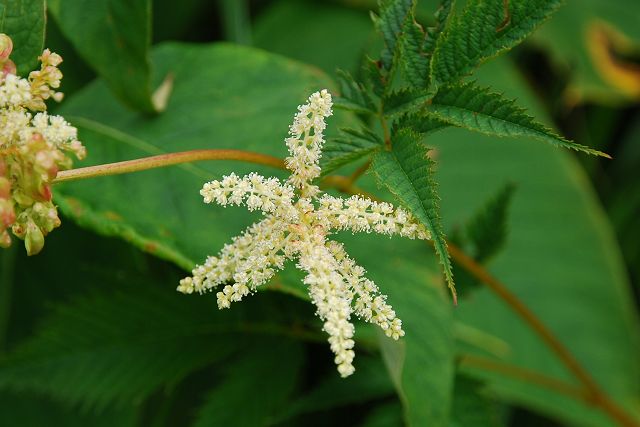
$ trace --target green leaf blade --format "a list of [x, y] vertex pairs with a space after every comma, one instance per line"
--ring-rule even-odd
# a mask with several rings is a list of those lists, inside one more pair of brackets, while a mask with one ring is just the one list
[[25, 75], [37, 65], [37, 57], [42, 53], [44, 45], [46, 24], [45, 0], [5, 0], [0, 5], [0, 33], [4, 33], [12, 38], [13, 46], [13, 50], [10, 58], [16, 65], [18, 74]]
[[481, 211], [476, 214], [468, 223], [466, 229], [466, 233], [473, 244], [475, 248], [474, 258], [480, 262], [484, 262], [493, 257], [505, 246], [508, 232], [507, 226], [509, 206], [515, 191], [515, 186], [512, 184], [507, 184], [494, 196], [487, 202]]
[[433, 161], [428, 158], [426, 150], [418, 142], [420, 138], [419, 135], [409, 130], [401, 130], [392, 138], [392, 150], [378, 152], [373, 159], [373, 170], [379, 183], [384, 186], [427, 227], [431, 234], [435, 249], [443, 268], [446, 281], [455, 301], [456, 295], [451, 264], [443, 229], [440, 220], [438, 203], [439, 199], [436, 192], [436, 184], [433, 178]]
[[106, 2], [96, 2], [89, 0], [53, 0], [48, 5], [50, 11], [58, 23], [61, 30], [91, 67], [104, 79], [117, 97], [128, 106], [137, 110], [150, 113], [159, 110], [152, 99], [150, 51], [151, 29], [151, 0], [113, 0]]
[[513, 1], [507, 3], [507, 10], [502, 0], [470, 0], [467, 4], [463, 14], [450, 20], [444, 32], [437, 42], [431, 65], [432, 83], [436, 86], [456, 81], [469, 74], [484, 61], [516, 46], [561, 6], [562, 0], [547, 0]]
[[610, 158], [607, 154], [583, 145], [575, 143], [560, 136], [542, 124], [536, 121], [521, 108], [515, 105], [515, 101], [504, 98], [500, 94], [491, 92], [489, 88], [477, 86], [473, 83], [464, 83], [466, 84], [442, 87], [426, 108], [426, 112], [433, 115], [437, 118], [453, 125], [489, 135], [504, 137], [531, 137], [561, 147], [583, 152], [588, 154]]
[[350, 129], [342, 129], [342, 133], [339, 137], [328, 140], [322, 150], [323, 155], [320, 161], [323, 176], [326, 175], [345, 165], [368, 155], [382, 148], [384, 144], [377, 135], [372, 132], [365, 129], [360, 130]]

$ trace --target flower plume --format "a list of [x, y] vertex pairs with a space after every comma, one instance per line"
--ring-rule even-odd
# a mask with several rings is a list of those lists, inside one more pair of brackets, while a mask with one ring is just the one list
[[277, 271], [283, 268], [286, 260], [294, 260], [297, 267], [306, 273], [304, 281], [319, 318], [324, 322], [323, 329], [329, 336], [329, 342], [340, 375], [346, 377], [354, 372], [354, 326], [351, 320], [352, 315], [379, 326], [387, 336], [397, 340], [404, 335], [401, 321], [373, 281], [365, 277], [366, 270], [349, 257], [342, 244], [328, 239], [332, 231], [373, 232], [388, 235], [398, 235], [414, 239], [430, 239], [429, 231], [408, 212], [388, 203], [378, 202], [359, 196], [354, 196], [344, 199], [323, 194], [313, 182], [321, 173], [319, 162], [324, 141], [325, 119], [332, 115], [332, 100], [328, 91], [322, 90], [311, 95], [307, 103], [299, 107], [290, 130], [290, 136], [285, 140], [290, 155], [286, 160], [286, 166], [292, 173], [285, 182], [252, 173], [243, 177], [232, 174], [205, 184], [201, 192], [205, 203], [245, 206], [251, 211], [261, 211], [265, 218], [250, 227], [223, 247], [217, 256], [209, 256], [204, 263], [194, 268], [191, 276], [181, 280], [177, 290], [188, 295], [195, 292], [203, 293], [215, 290], [219, 308], [229, 308], [231, 303], [240, 301], [272, 278]]

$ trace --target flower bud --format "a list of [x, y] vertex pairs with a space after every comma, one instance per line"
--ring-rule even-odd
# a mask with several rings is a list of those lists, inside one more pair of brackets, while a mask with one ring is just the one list
[[12, 39], [8, 36], [6, 34], [0, 33], [0, 62], [6, 61], [9, 57], [12, 51], [13, 47]]
[[7, 59], [2, 65], [2, 70], [1, 70], [4, 75], [9, 74], [14, 74], [14, 76], [17, 72], [17, 68], [15, 64], [11, 59]]
[[25, 246], [28, 256], [36, 255], [41, 251], [44, 245], [44, 236], [42, 232], [38, 226], [33, 222], [29, 220], [25, 237]]

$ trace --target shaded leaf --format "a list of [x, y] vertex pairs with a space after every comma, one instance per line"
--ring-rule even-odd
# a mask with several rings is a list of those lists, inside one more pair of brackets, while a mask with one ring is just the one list
[[381, 53], [381, 60], [383, 68], [387, 71], [391, 70], [394, 60], [394, 58], [397, 54], [397, 46], [403, 25], [414, 6], [414, 0], [379, 0], [379, 16], [372, 14], [376, 29], [382, 34], [385, 46]]
[[340, 109], [361, 113], [374, 114], [376, 113], [376, 107], [375, 103], [366, 89], [352, 77], [349, 73], [342, 71], [338, 71], [338, 80], [340, 87], [340, 92], [341, 96], [334, 99], [334, 107]]
[[507, 184], [483, 206], [481, 210], [474, 215], [467, 224], [466, 233], [473, 244], [475, 249], [474, 254], [474, 258], [480, 262], [484, 262], [496, 255], [505, 245], [508, 232], [508, 212], [510, 203], [515, 190], [515, 186], [511, 184]]
[[227, 363], [226, 376], [211, 392], [206, 398], [198, 413], [194, 427], [204, 427], [230, 425], [247, 426], [269, 426], [287, 406], [287, 402], [298, 380], [299, 371], [302, 364], [302, 347], [299, 343], [291, 341], [277, 341], [278, 351], [273, 351], [274, 342], [267, 340], [259, 340], [243, 350], [243, 355]]

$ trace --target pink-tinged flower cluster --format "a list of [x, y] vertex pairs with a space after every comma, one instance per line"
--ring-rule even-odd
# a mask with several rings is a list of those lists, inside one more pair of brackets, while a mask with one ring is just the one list
[[59, 170], [70, 168], [72, 163], [69, 153], [81, 158], [85, 157], [85, 149], [77, 139], [77, 130], [61, 117], [49, 115], [46, 111], [45, 101], [49, 99], [61, 100], [62, 94], [55, 91], [59, 86], [62, 75], [57, 66], [63, 61], [60, 56], [46, 49], [40, 57], [41, 68], [30, 73], [27, 79], [17, 76], [15, 64], [8, 58], [14, 45], [8, 36], [0, 33], [0, 243], [0, 247], [8, 247], [11, 243], [10, 231], [25, 242], [28, 255], [39, 253], [44, 244], [44, 237], [60, 224], [56, 208], [52, 202], [51, 184]]

